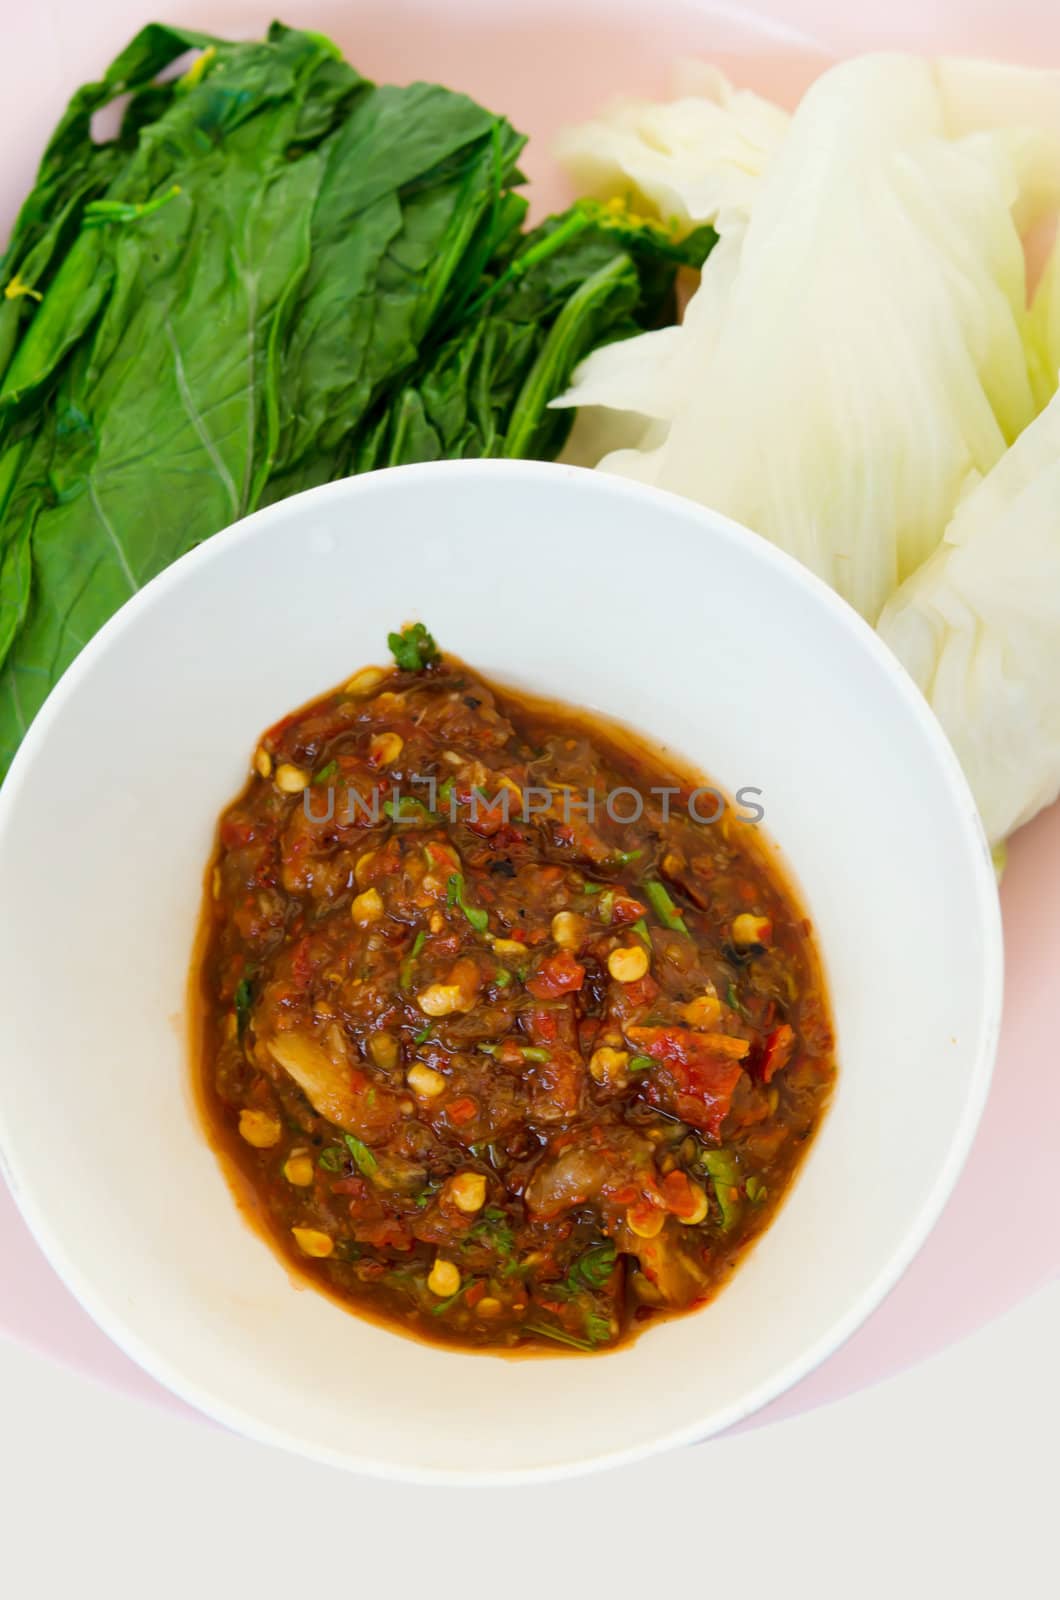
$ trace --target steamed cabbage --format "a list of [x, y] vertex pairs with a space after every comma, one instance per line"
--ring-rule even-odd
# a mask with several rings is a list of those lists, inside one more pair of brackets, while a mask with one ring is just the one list
[[1060, 247], [1055, 247], [1048, 259], [1042, 274], [1033, 303], [1028, 332], [1028, 351], [1032, 376], [1040, 404], [1044, 406], [1056, 391], [1060, 366]]
[[719, 71], [702, 63], [687, 63], [679, 70], [678, 97], [664, 104], [624, 98], [613, 103], [599, 118], [562, 132], [557, 142], [557, 154], [574, 179], [580, 192], [606, 199], [616, 196], [628, 198], [636, 209], [652, 211], [665, 221], [675, 220], [686, 226], [749, 215], [758, 177], [787, 131], [790, 117], [777, 106], [748, 90], [736, 90]]
[[976, 63], [879, 56], [839, 64], [812, 87], [783, 132], [778, 125], [737, 188], [721, 183], [718, 157], [741, 136], [730, 95], [714, 95], [702, 184], [695, 183], [693, 143], [653, 134], [669, 125], [660, 110], [637, 109], [636, 126], [657, 159], [639, 163], [629, 124], [594, 123], [565, 142], [579, 153], [579, 176], [590, 178], [592, 148], [600, 154], [600, 182], [613, 185], [618, 166], [662, 212], [679, 197], [689, 220], [713, 219], [720, 236], [681, 325], [601, 349], [582, 364], [561, 404], [582, 406], [569, 446], [571, 458], [676, 491], [732, 515], [808, 565], [880, 629], [934, 707], [966, 769], [991, 840], [999, 841], [1055, 797], [1060, 787], [1060, 398], [1060, 245], [1051, 255], [1030, 313], [1023, 236], [1060, 205], [1060, 75]]
[[945, 729], [970, 781], [988, 837], [995, 844], [1054, 800], [1060, 790], [1060, 394], [959, 506], [936, 551], [886, 604], [878, 630], [916, 680]]
[[[889, 595], [930, 554], [971, 476], [988, 472], [1036, 412], [1024, 341], [1026, 318], [1023, 247], [1011, 212], [1020, 196], [1016, 161], [1006, 140], [985, 133], [949, 140], [942, 97], [930, 64], [901, 57], [868, 57], [832, 69], [809, 90], [756, 186], [749, 223], [718, 221], [723, 243], [710, 258], [684, 324], [666, 343], [666, 373], [659, 366], [658, 335], [634, 340], [590, 359], [579, 370], [564, 402], [617, 408], [648, 419], [636, 445], [604, 456], [604, 469], [642, 478], [710, 505], [749, 525], [810, 567], [874, 622]], [[695, 303], [702, 294], [711, 304], [703, 317]]]

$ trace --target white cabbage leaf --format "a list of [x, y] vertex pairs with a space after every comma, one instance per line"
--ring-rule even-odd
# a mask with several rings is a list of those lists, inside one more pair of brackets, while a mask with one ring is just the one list
[[879, 632], [918, 683], [950, 738], [972, 787], [988, 837], [996, 845], [1060, 793], [1060, 398], [1059, 394], [959, 506], [937, 550], [888, 602], [879, 621]]
[[560, 133], [556, 153], [577, 184], [578, 192], [599, 198], [628, 197], [634, 209], [691, 227], [699, 223], [749, 216], [757, 180], [788, 129], [788, 113], [749, 90], [736, 90], [719, 70], [702, 63], [686, 63], [678, 67], [678, 97], [663, 104], [634, 99], [618, 99], [597, 118]]
[[989, 471], [1038, 410], [1029, 368], [1024, 255], [1013, 210], [1044, 205], [1044, 180], [1035, 140], [1051, 147], [1053, 131], [994, 131], [982, 110], [979, 80], [967, 88], [958, 62], [941, 66], [897, 55], [848, 61], [830, 70], [810, 89], [754, 183], [749, 217], [718, 215], [722, 244], [713, 251], [677, 336], [648, 335], [599, 352], [582, 365], [562, 403], [620, 411], [614, 442], [596, 410], [588, 424], [607, 451], [599, 465], [689, 496], [735, 517], [803, 561], [874, 622], [888, 597], [932, 552], [966, 486]]
[[1028, 329], [1028, 352], [1032, 377], [1040, 406], [1044, 406], [1056, 391], [1060, 369], [1060, 243], [1056, 243], [1046, 261], [1035, 293]]

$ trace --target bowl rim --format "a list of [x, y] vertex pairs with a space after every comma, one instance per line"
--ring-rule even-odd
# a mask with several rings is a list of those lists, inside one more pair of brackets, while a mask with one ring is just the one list
[[981, 1022], [962, 1113], [952, 1131], [946, 1154], [916, 1219], [864, 1291], [800, 1356], [714, 1415], [631, 1446], [538, 1465], [477, 1471], [402, 1464], [320, 1445], [258, 1417], [205, 1388], [141, 1340], [66, 1250], [59, 1232], [48, 1224], [28, 1182], [20, 1181], [15, 1132], [0, 1094], [0, 1168], [29, 1232], [62, 1282], [100, 1329], [148, 1375], [189, 1406], [240, 1435], [333, 1466], [390, 1481], [477, 1487], [557, 1481], [640, 1461], [677, 1447], [701, 1443], [747, 1419], [815, 1371], [873, 1314], [908, 1269], [940, 1217], [966, 1161], [987, 1100], [1000, 1036], [1004, 973], [1003, 933], [996, 875], [990, 848], [967, 780], [951, 744], [915, 682], [865, 619], [815, 574], [778, 547], [722, 513], [655, 486], [567, 464], [519, 460], [473, 459], [407, 464], [340, 479], [305, 490], [247, 515], [186, 553], [144, 585], [113, 614], [66, 669], [33, 720], [0, 787], [0, 855], [25, 779], [55, 720], [91, 668], [141, 613], [161, 603], [189, 577], [235, 547], [250, 545], [266, 528], [287, 518], [309, 516], [315, 508], [364, 493], [385, 493], [388, 482], [441, 479], [457, 482], [487, 478], [567, 483], [580, 492], [638, 501], [646, 511], [674, 512], [729, 544], [737, 544], [804, 593], [811, 606], [824, 607], [848, 635], [854, 648], [867, 651], [923, 734], [949, 791], [974, 887], [982, 946], [985, 989]]

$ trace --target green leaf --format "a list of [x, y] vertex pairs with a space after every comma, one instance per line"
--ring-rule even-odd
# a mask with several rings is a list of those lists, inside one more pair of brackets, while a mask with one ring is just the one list
[[[42, 156], [33, 188], [21, 207], [0, 266], [0, 279], [5, 285], [16, 277], [44, 295], [79, 230], [83, 205], [106, 192], [135, 146], [137, 131], [149, 105], [148, 121], [162, 114], [175, 87], [153, 81], [185, 50], [207, 46], [211, 42], [200, 34], [153, 24], [142, 30], [109, 68], [102, 80], [86, 85], [72, 97]], [[32, 303], [0, 299], [0, 378], [5, 373], [12, 353], [33, 315]], [[90, 134], [94, 114], [123, 95], [131, 95], [117, 138], [97, 143]]]
[[617, 1260], [617, 1252], [612, 1242], [608, 1240], [589, 1247], [577, 1260], [568, 1272], [567, 1285], [574, 1291], [585, 1288], [597, 1291], [609, 1280]]
[[[313, 261], [296, 304], [287, 358], [292, 380], [281, 397], [281, 430], [270, 500], [354, 470], [358, 453], [378, 425], [369, 412], [374, 404], [388, 406], [442, 308], [442, 303], [480, 249], [476, 229], [490, 217], [503, 187], [515, 179], [515, 160], [523, 141], [507, 124], [467, 99], [434, 85], [414, 84], [404, 89], [385, 87], [359, 98], [333, 147], [314, 218]], [[360, 471], [385, 460], [359, 462]]]
[[611, 1320], [608, 1316], [595, 1312], [590, 1312], [586, 1315], [585, 1324], [586, 1334], [589, 1341], [594, 1346], [609, 1341], [612, 1336]]
[[575, 366], [593, 347], [658, 324], [671, 302], [675, 265], [646, 237], [639, 238], [636, 249], [599, 227], [577, 207], [544, 223], [491, 265], [497, 276], [448, 326], [442, 343], [428, 346], [397, 396], [382, 402], [370, 431], [370, 446], [357, 457], [359, 469], [444, 458], [523, 456], [550, 459], [562, 450], [574, 415], [570, 411], [549, 409], [549, 402], [567, 386]]
[[344, 1160], [344, 1154], [338, 1146], [330, 1146], [323, 1148], [318, 1157], [318, 1165], [326, 1171], [337, 1172], [343, 1170]]
[[503, 454], [507, 457], [550, 455], [561, 446], [568, 428], [555, 411], [548, 411], [549, 402], [566, 387], [578, 363], [592, 349], [615, 316], [633, 311], [640, 293], [636, 273], [628, 256], [619, 252], [582, 282], [562, 307], [518, 393], [508, 421]]
[[440, 653], [432, 636], [423, 623], [417, 622], [397, 633], [388, 634], [387, 643], [399, 669], [415, 673], [436, 662], [440, 658]]
[[510, 1258], [514, 1249], [515, 1235], [509, 1223], [507, 1215], [500, 1207], [488, 1206], [481, 1217], [468, 1232], [467, 1239], [471, 1243], [486, 1247], [502, 1258]]
[[591, 199], [582, 199], [575, 209], [580, 211], [598, 227], [614, 233], [635, 250], [647, 247], [652, 253], [696, 269], [700, 268], [719, 237], [711, 224], [703, 225], [682, 236], [677, 226], [633, 213], [627, 204], [612, 200], [604, 203]]
[[[244, 100], [237, 113], [218, 100], [212, 73], [186, 94], [170, 98], [150, 144], [138, 144], [108, 190], [107, 200], [144, 205], [179, 179], [180, 193], [129, 230], [91, 229], [76, 236], [8, 366], [0, 398], [0, 482], [11, 479], [16, 500], [34, 469], [25, 431], [35, 422], [39, 437], [51, 437], [46, 486], [32, 522], [33, 583], [20, 631], [7, 656], [0, 700], [0, 772], [58, 674], [113, 611], [171, 561], [255, 505], [269, 454], [278, 360], [277, 333], [290, 293], [310, 261], [309, 210], [323, 170], [319, 151], [285, 160], [302, 98], [313, 93], [323, 53], [292, 34], [276, 46], [248, 46]], [[5, 514], [0, 527], [0, 552], [21, 535]], [[210, 136], [228, 118], [223, 142]], [[233, 66], [239, 47], [223, 47]]]

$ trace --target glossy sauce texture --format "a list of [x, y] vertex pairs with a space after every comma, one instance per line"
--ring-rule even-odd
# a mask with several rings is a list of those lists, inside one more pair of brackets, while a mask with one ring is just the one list
[[[704, 1304], [771, 1217], [826, 1107], [835, 1074], [831, 1025], [809, 923], [772, 863], [762, 834], [728, 808], [711, 823], [690, 816], [691, 780], [637, 740], [570, 708], [538, 704], [490, 687], [460, 663], [444, 657], [417, 671], [368, 670], [264, 735], [247, 788], [222, 817], [204, 917], [202, 1080], [211, 1127], [253, 1191], [276, 1242], [329, 1292], [406, 1332], [475, 1348], [590, 1351], [609, 1348], [655, 1316]], [[719, 803], [700, 795], [697, 815], [714, 816]]]

